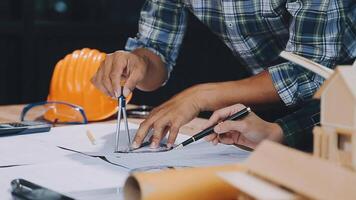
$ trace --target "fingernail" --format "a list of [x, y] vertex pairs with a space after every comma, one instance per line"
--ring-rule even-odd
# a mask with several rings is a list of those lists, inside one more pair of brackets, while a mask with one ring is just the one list
[[173, 145], [170, 143], [168, 143], [167, 146], [168, 149], [171, 149]]
[[118, 92], [116, 90], [114, 93], [115, 97], [112, 98], [118, 98], [119, 96]]
[[126, 98], [131, 92], [130, 89], [129, 89], [125, 87], [123, 90], [123, 94]]
[[131, 148], [135, 149], [139, 148], [139, 144], [138, 146], [137, 142], [134, 141], [131, 146]]
[[156, 142], [152, 142], [150, 146], [150, 148], [154, 148], [153, 149], [157, 148], [157, 143]]

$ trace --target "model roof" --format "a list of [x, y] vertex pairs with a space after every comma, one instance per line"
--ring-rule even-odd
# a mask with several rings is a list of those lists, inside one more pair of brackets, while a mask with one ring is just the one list
[[341, 67], [337, 67], [335, 71], [329, 79], [327, 79], [314, 96], [314, 98], [320, 98], [322, 94], [325, 90], [333, 81], [337, 76], [341, 76], [341, 78], [344, 82], [348, 89], [355, 98], [356, 98], [356, 67], [347, 66], [343, 66]]

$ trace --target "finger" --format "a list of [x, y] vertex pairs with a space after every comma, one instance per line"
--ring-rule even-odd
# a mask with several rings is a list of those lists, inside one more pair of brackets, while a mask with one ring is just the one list
[[140, 147], [147, 134], [151, 128], [153, 123], [147, 119], [140, 124], [139, 129], [138, 129], [133, 142], [131, 146], [134, 149], [136, 149]]
[[225, 122], [218, 124], [219, 125], [215, 126], [214, 131], [219, 134], [228, 132], [233, 131], [237, 131], [242, 133], [246, 132], [247, 128], [247, 123], [243, 120], [239, 120], [241, 121], [223, 121]]
[[212, 141], [213, 145], [217, 145], [219, 142], [219, 138], [217, 137]]
[[162, 139], [164, 131], [168, 125], [169, 124], [165, 121], [158, 121], [160, 122], [155, 122], [153, 126], [154, 132], [152, 136], [152, 141], [150, 147], [152, 148], [156, 148], [158, 147], [160, 142]]
[[109, 92], [107, 90], [103, 85], [101, 81], [102, 80], [103, 72], [103, 68], [104, 62], [102, 62], [95, 75], [92, 80], [93, 85], [99, 90], [105, 94], [105, 95], [110, 96]]
[[246, 107], [242, 104], [236, 104], [225, 108], [219, 109], [221, 110], [216, 111], [216, 113], [220, 119], [225, 119], [234, 114], [245, 108]]
[[231, 110], [230, 108], [231, 112], [230, 115], [234, 114], [244, 109], [245, 107], [246, 109], [246, 106], [242, 104], [237, 104], [230, 106]]
[[176, 125], [171, 125], [169, 134], [167, 143], [167, 147], [169, 148], [173, 147], [174, 144], [177, 137], [179, 131], [179, 127]]
[[121, 94], [121, 82], [123, 74], [124, 69], [127, 67], [127, 57], [124, 53], [120, 52], [122, 53], [117, 53], [117, 54], [114, 58], [113, 62], [113, 66], [110, 73], [110, 78], [112, 87], [116, 97], [119, 97]]
[[219, 142], [225, 144], [229, 145], [233, 144], [237, 144], [240, 136], [240, 133], [236, 132], [230, 133], [232, 132], [228, 133], [227, 133], [219, 135]]
[[235, 144], [245, 146], [250, 148], [255, 149], [257, 145], [257, 143], [252, 142], [245, 137], [241, 134], [238, 140]]
[[160, 120], [163, 119], [167, 114], [168, 110], [164, 109], [157, 112], [153, 115], [150, 114], [147, 119], [143, 121], [140, 125], [139, 129], [137, 131], [134, 141], [132, 145], [132, 148], [134, 148], [134, 146], [140, 147], [144, 139], [148, 133], [148, 132], [152, 127], [153, 129], [153, 125], [159, 118]]
[[218, 110], [213, 113], [209, 119], [207, 124], [203, 127], [203, 129], [207, 128], [225, 119], [241, 110], [245, 108], [245, 106], [241, 104], [236, 104], [232, 106], [231, 106]]
[[103, 69], [102, 67], [102, 72], [101, 81], [103, 86], [104, 86], [111, 97], [115, 97], [115, 95], [113, 91], [110, 77], [110, 73], [112, 66], [112, 56], [107, 56], [104, 62]]
[[[128, 96], [135, 88], [138, 83], [143, 79], [144, 75], [143, 71], [141, 69], [145, 66], [142, 66], [143, 64], [137, 61], [133, 61], [129, 60], [127, 64], [128, 66], [128, 68], [132, 68], [133, 70], [128, 77], [124, 86], [123, 93], [124, 91], [124, 96]], [[131, 65], [138, 65], [136, 66], [129, 66]]]
[[207, 136], [203, 139], [205, 139], [205, 141], [210, 142], [214, 140], [216, 137], [217, 139], [217, 135], [218, 134], [215, 133], [211, 134]]
[[209, 127], [214, 125], [215, 124], [224, 119], [229, 115], [225, 114], [227, 113], [226, 110], [222, 109], [215, 111], [210, 117], [208, 121], [203, 127], [203, 129], [205, 129]]

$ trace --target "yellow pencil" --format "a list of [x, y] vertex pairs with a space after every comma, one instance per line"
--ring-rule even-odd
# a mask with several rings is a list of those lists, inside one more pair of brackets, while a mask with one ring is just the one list
[[88, 131], [86, 133], [89, 140], [92, 144], [92, 145], [96, 145], [96, 140], [93, 134], [90, 130], [86, 130]]

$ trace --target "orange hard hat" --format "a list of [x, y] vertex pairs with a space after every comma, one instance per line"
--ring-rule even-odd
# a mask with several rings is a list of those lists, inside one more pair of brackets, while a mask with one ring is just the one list
[[[117, 105], [118, 101], [106, 95], [97, 89], [95, 87], [90, 81], [98, 69], [100, 65], [105, 59], [106, 54], [93, 49], [85, 48], [81, 50], [77, 50], [70, 54], [66, 55], [64, 59], [60, 60], [56, 65], [52, 78], [48, 97], [47, 101], [58, 101], [73, 104], [82, 107], [87, 117], [88, 121], [99, 121], [108, 118], [117, 112]], [[63, 116], [57, 116], [53, 113], [46, 113], [45, 118], [50, 121], [59, 117], [65, 117]], [[127, 98], [126, 103], [132, 98], [132, 92]], [[70, 119], [59, 119], [63, 122]], [[66, 112], [66, 110], [62, 110], [61, 113]], [[61, 109], [59, 106], [57, 109]]]

